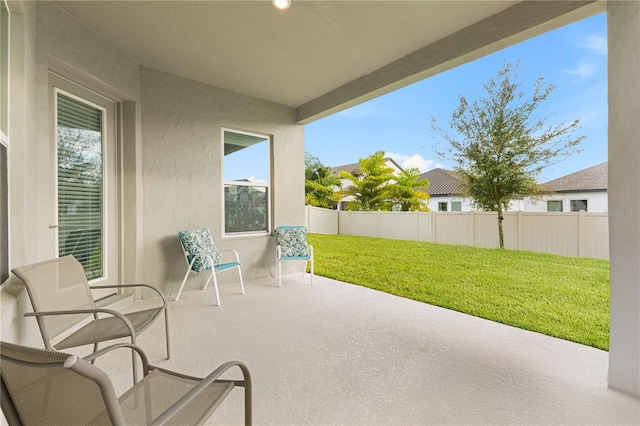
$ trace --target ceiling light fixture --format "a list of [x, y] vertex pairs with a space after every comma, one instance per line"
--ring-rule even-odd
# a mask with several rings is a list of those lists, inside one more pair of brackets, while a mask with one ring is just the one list
[[292, 0], [272, 0], [272, 4], [277, 8], [283, 10], [287, 9], [291, 6]]

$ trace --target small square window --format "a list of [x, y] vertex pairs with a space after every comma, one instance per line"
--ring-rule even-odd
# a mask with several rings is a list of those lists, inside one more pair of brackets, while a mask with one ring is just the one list
[[439, 202], [438, 205], [438, 211], [441, 211], [446, 212], [447, 210], [447, 202]]
[[563, 204], [562, 200], [550, 200], [548, 201], [547, 202], [547, 212], [562, 212], [563, 210]]
[[587, 211], [587, 200], [571, 200], [570, 202], [570, 206], [571, 212], [578, 212], [582, 210]]
[[452, 201], [451, 204], [451, 211], [454, 212], [458, 212], [462, 211], [461, 208], [461, 201]]

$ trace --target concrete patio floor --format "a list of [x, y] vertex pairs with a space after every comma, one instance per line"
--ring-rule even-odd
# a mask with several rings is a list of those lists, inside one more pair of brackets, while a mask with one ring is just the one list
[[[606, 388], [608, 354], [603, 351], [364, 288], [316, 276], [313, 287], [298, 275], [284, 276], [282, 288], [278, 288], [275, 279], [246, 282], [246, 295], [240, 295], [238, 285], [221, 286], [221, 306], [216, 308], [212, 289], [184, 292], [179, 302], [170, 301], [172, 359], [164, 360], [163, 325], [157, 322], [139, 338], [139, 344], [144, 348], [153, 364], [188, 374], [204, 376], [226, 360], [241, 360], [250, 367], [254, 384], [254, 423], [275, 425], [362, 424], [404, 425], [417, 424], [640, 424], [640, 400]], [[124, 351], [100, 359], [97, 364], [110, 374], [119, 393], [131, 385], [129, 354]], [[240, 424], [243, 420], [242, 410], [243, 392], [239, 388], [231, 394], [210, 420], [209, 424]]]

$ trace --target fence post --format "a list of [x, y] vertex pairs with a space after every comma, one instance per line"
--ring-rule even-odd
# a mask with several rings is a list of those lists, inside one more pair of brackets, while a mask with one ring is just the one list
[[522, 210], [519, 210], [517, 216], [517, 250], [522, 250], [523, 244], [523, 230], [524, 224], [523, 226], [524, 219]]
[[476, 221], [475, 212], [472, 210], [470, 213], [471, 226], [472, 238], [471, 245], [476, 248]]
[[586, 212], [584, 210], [580, 210], [578, 216], [578, 257], [584, 257], [585, 248], [583, 247], [585, 238], [585, 216]]
[[433, 211], [431, 212], [432, 216], [431, 227], [431, 242], [437, 242], [436, 233], [436, 219], [437, 213]]

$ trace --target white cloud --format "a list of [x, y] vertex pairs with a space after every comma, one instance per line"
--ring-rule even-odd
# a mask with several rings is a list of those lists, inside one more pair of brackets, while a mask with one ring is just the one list
[[267, 182], [266, 180], [261, 178], [256, 178], [255, 176], [251, 176], [247, 178], [246, 178], [249, 182], [256, 183], [266, 184]]
[[584, 39], [579, 45], [584, 48], [592, 51], [595, 53], [602, 55], [607, 55], [607, 41], [606, 37], [596, 34], [591, 34]]
[[414, 154], [411, 156], [403, 154], [394, 153], [388, 152], [387, 156], [392, 158], [397, 163], [405, 169], [414, 168], [418, 168], [422, 174], [423, 173], [434, 168], [440, 168], [444, 166], [442, 164], [438, 163], [434, 160], [429, 160], [425, 159], [419, 154]]
[[565, 70], [564, 72], [571, 75], [575, 75], [581, 78], [581, 79], [585, 79], [595, 74], [598, 64], [593, 62], [579, 62], [574, 68], [569, 70]]

